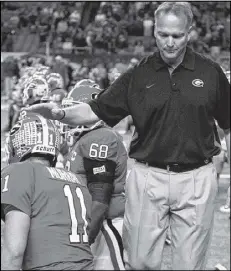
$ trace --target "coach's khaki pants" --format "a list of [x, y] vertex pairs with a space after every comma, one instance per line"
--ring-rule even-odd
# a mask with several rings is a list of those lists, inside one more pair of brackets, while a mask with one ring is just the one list
[[169, 172], [162, 169], [152, 167], [136, 162], [133, 167], [128, 177], [126, 184], [126, 201], [123, 231], [124, 257], [126, 269], [157, 270], [161, 268], [162, 255], [168, 227], [170, 227], [172, 242], [171, 246], [172, 250], [172, 270], [205, 270], [207, 254], [212, 234], [215, 200], [218, 189], [216, 170], [212, 163], [191, 171], [180, 173]]

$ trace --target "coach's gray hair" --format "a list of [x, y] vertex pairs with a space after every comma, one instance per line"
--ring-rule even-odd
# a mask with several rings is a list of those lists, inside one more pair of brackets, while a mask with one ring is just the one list
[[171, 13], [176, 14], [174, 15], [178, 16], [183, 13], [187, 18], [188, 22], [188, 24], [189, 28], [192, 24], [193, 19], [193, 15], [190, 3], [186, 2], [165, 2], [161, 4], [160, 5], [156, 10], [155, 13], [155, 19], [162, 13], [166, 14]]

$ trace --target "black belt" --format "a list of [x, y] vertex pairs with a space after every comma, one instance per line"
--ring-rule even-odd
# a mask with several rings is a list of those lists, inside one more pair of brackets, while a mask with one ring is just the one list
[[158, 163], [148, 163], [144, 161], [140, 160], [137, 160], [137, 162], [143, 163], [149, 166], [154, 167], [155, 167], [179, 173], [182, 172], [190, 171], [208, 164], [212, 162], [212, 158], [208, 158], [203, 161], [198, 163], [188, 164], [168, 163], [170, 164]]

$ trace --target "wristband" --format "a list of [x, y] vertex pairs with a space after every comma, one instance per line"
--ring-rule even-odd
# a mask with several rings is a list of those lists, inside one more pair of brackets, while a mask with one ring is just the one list
[[63, 120], [66, 114], [64, 110], [62, 108], [63, 116], [58, 120]]

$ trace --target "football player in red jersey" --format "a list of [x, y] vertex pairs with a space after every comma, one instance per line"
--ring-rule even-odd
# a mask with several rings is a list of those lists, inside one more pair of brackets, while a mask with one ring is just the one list
[[1, 270], [32, 270], [62, 270], [66, 269], [73, 270], [93, 270], [93, 257], [89, 243], [88, 233], [91, 211], [91, 196], [87, 187], [80, 176], [62, 169], [54, 168], [60, 144], [60, 135], [58, 130], [52, 122], [38, 115], [31, 113], [22, 118], [11, 130], [7, 142], [7, 149], [9, 165], [2, 170], [1, 175], [1, 217], [5, 222], [5, 227], [3, 239], [4, 243], [1, 253]]
[[[55, 102], [58, 106], [61, 101], [57, 100], [57, 102], [54, 98], [54, 93], [51, 91], [54, 90], [54, 86], [58, 87], [62, 85], [62, 79], [61, 75], [52, 72], [50, 77], [46, 77], [50, 80], [49, 81], [48, 83], [44, 76], [39, 76], [35, 75], [28, 79], [24, 89], [23, 90], [23, 103], [26, 107], [31, 105], [40, 103], [41, 102]], [[66, 149], [66, 144], [63, 140], [63, 137], [61, 137], [61, 145], [60, 152], [57, 158], [57, 162], [56, 167], [62, 168], [63, 156], [63, 152], [65, 152], [67, 148]], [[59, 121], [52, 120], [57, 127], [58, 129], [60, 123]], [[25, 110], [21, 110], [19, 118], [20, 119], [23, 114], [24, 114]], [[62, 100], [63, 98], [66, 95], [62, 95]], [[61, 89], [61, 91], [65, 91], [63, 90]], [[56, 82], [57, 84], [54, 83]]]
[[51, 101], [52, 101], [58, 104], [61, 104], [62, 100], [66, 95], [67, 93], [65, 89], [64, 91], [64, 82], [62, 76], [58, 73], [51, 73], [47, 75], [46, 78], [49, 88], [49, 94]]
[[31, 77], [23, 90], [23, 102], [24, 106], [28, 106], [39, 103], [42, 101], [43, 102], [48, 100], [49, 90], [48, 84], [47, 84], [46, 80], [42, 77], [37, 76], [35, 77]]
[[[92, 207], [92, 218], [90, 226], [89, 239], [94, 257], [94, 268], [98, 270], [124, 270], [123, 258], [122, 231], [123, 220], [125, 205], [125, 195], [124, 191], [127, 169], [127, 152], [123, 144], [121, 136], [111, 128], [107, 127], [102, 121], [87, 127], [77, 127], [73, 130], [69, 130], [71, 127], [63, 125], [63, 130], [66, 135], [66, 140], [71, 148], [66, 157], [65, 168], [81, 176], [86, 182], [92, 197], [93, 204]], [[81, 85], [77, 84], [69, 93], [67, 97], [63, 99], [63, 106], [71, 106], [77, 103], [87, 102], [91, 99], [95, 97], [100, 90], [96, 87], [85, 85]]]

